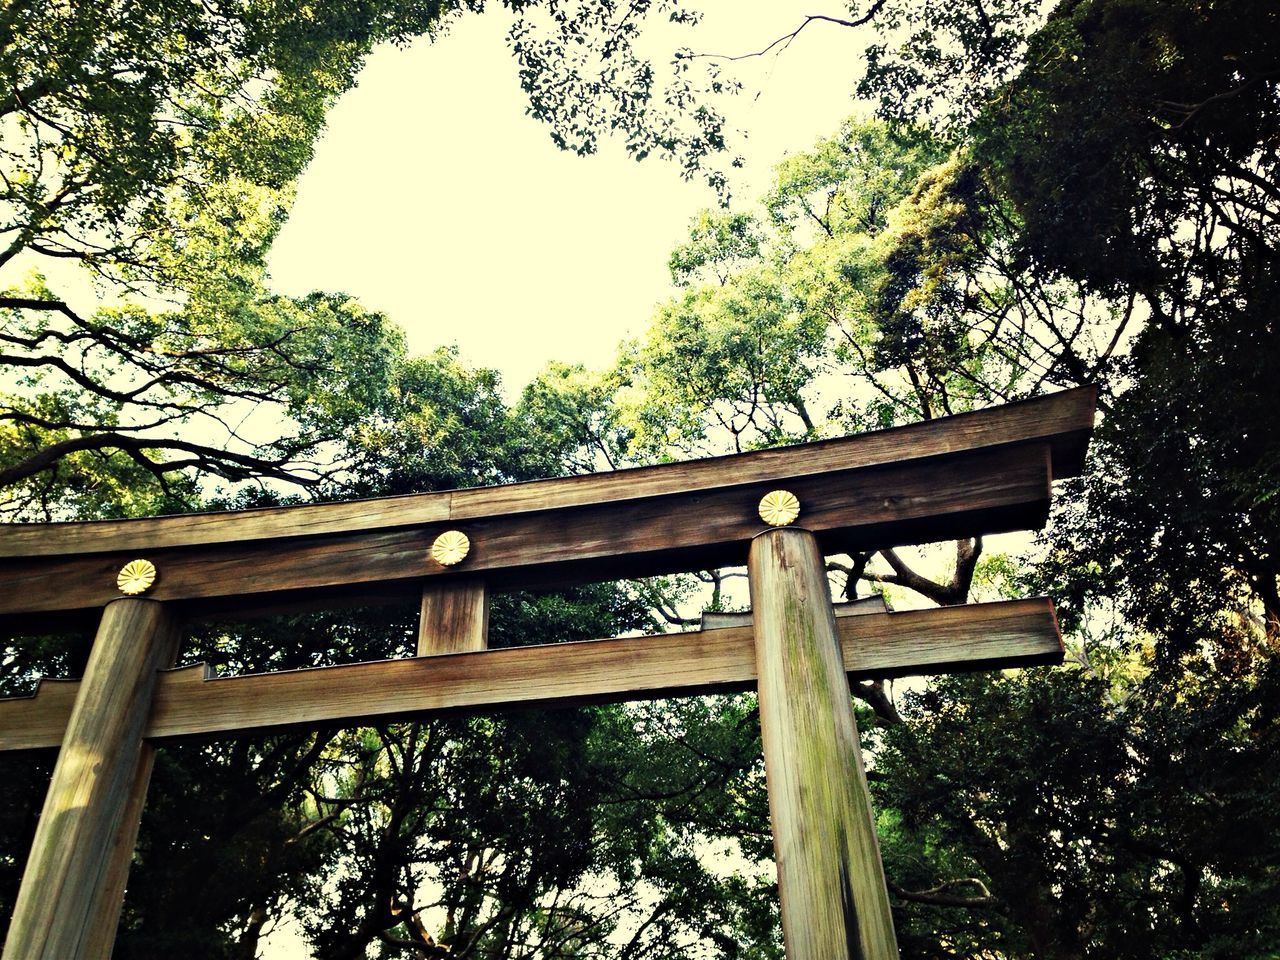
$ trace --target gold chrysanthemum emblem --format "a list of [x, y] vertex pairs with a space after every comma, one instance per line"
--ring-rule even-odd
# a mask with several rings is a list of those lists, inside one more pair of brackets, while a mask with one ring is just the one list
[[785, 526], [796, 520], [800, 511], [800, 504], [798, 498], [790, 492], [785, 490], [776, 490], [768, 493], [762, 498], [759, 504], [759, 514], [764, 521], [772, 526]]
[[432, 544], [431, 555], [435, 561], [444, 566], [452, 566], [460, 562], [468, 555], [470, 547], [470, 540], [464, 533], [454, 530], [450, 530], [439, 535]]
[[143, 559], [138, 559], [129, 562], [120, 569], [117, 578], [117, 586], [121, 593], [131, 596], [143, 594], [153, 585], [157, 577], [157, 569], [150, 561]]

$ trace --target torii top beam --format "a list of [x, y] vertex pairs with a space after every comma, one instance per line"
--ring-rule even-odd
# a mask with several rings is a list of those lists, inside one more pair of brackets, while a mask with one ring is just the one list
[[[1097, 391], [1081, 388], [995, 408], [833, 440], [703, 460], [525, 483], [340, 503], [128, 520], [0, 526], [0, 620], [33, 614], [89, 612], [119, 597], [116, 574], [127, 561], [145, 556], [160, 574], [148, 597], [178, 602], [186, 615], [253, 613], [357, 597], [364, 602], [406, 595], [426, 578], [462, 573], [481, 574], [497, 587], [547, 587], [743, 563], [747, 542], [762, 529], [755, 507], [763, 493], [781, 485], [797, 495], [803, 507], [800, 523], [817, 534], [828, 553], [1041, 527], [1047, 516], [1051, 480], [1078, 474], [1092, 427]], [[429, 557], [434, 538], [450, 528], [466, 533], [474, 547], [457, 567], [444, 567]]]

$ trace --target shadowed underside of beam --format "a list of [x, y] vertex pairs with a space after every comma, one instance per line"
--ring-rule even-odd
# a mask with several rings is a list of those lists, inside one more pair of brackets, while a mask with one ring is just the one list
[[[160, 739], [395, 719], [432, 713], [611, 702], [750, 689], [757, 678], [751, 625], [680, 633], [483, 651], [208, 680], [203, 664], [161, 674], [145, 736]], [[913, 675], [1054, 663], [1062, 660], [1062, 645], [1050, 601], [1040, 598], [895, 613], [872, 613], [837, 618], [845, 667], [851, 679]], [[0, 700], [0, 751], [59, 745], [79, 681], [45, 681], [34, 697]]]

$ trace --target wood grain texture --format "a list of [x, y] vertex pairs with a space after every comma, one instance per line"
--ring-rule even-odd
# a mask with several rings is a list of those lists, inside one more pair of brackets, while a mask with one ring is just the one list
[[[147, 736], [165, 739], [239, 731], [392, 720], [439, 712], [475, 712], [512, 707], [540, 707], [746, 690], [756, 682], [756, 665], [750, 625], [681, 633], [494, 650], [207, 680], [204, 665], [161, 673]], [[1049, 600], [1033, 599], [838, 618], [845, 668], [851, 680], [1062, 662], [1063, 649]], [[57, 746], [69, 712], [66, 693], [79, 685], [73, 680], [43, 685], [38, 696], [0, 700], [0, 751]], [[57, 697], [44, 702], [49, 689], [58, 689]]]
[[80, 689], [81, 679], [41, 679], [32, 695], [0, 699], [0, 749], [26, 749], [40, 747], [55, 747], [61, 744]]
[[91, 909], [82, 937], [81, 955], [86, 958], [110, 958], [114, 950], [122, 908], [157, 750], [155, 743], [144, 740], [140, 752], [133, 785], [129, 792], [128, 802], [120, 817], [120, 825], [106, 854], [108, 866], [97, 892], [97, 906]]
[[478, 519], [498, 513], [511, 514], [622, 502], [681, 493], [692, 489], [778, 482], [796, 476], [798, 463], [809, 473], [826, 473], [1027, 442], [1049, 443], [1055, 479], [1078, 474], [1093, 422], [1097, 390], [1086, 387], [976, 412], [832, 440], [697, 461], [509, 485], [350, 502], [133, 520], [0, 526], [0, 558], [127, 552], [297, 537], [326, 536]]
[[159, 669], [172, 663], [178, 636], [171, 615], [160, 602], [122, 598], [106, 608], [66, 730], [25, 869], [3, 951], [3, 960], [99, 960], [108, 957], [122, 898], [153, 757], [153, 748], [142, 740]]
[[[752, 542], [748, 567], [758, 670], [759, 708], [786, 955], [791, 960], [898, 960], [899, 956], [868, 789], [823, 558], [815, 536], [803, 529], [787, 528], [763, 533]], [[848, 617], [853, 633], [866, 617]]]
[[[206, 604], [223, 616], [236, 616], [260, 607], [268, 594], [276, 606], [334, 601], [345, 591], [365, 597], [370, 586], [382, 591], [398, 582], [406, 590], [417, 589], [421, 580], [482, 575], [494, 588], [556, 588], [589, 581], [645, 576], [744, 563], [750, 538], [765, 528], [755, 509], [774, 481], [703, 490], [690, 480], [684, 491], [666, 496], [559, 509], [488, 516], [455, 525], [470, 537], [473, 550], [459, 566], [444, 568], [429, 558], [430, 545], [443, 526], [147, 551], [160, 574], [148, 597], [183, 603], [183, 615], [198, 615]], [[1051, 450], [1041, 444], [956, 453], [924, 461], [813, 474], [803, 459], [792, 462], [788, 486], [802, 501], [801, 523], [818, 534], [826, 552], [833, 553], [1040, 527], [1048, 516]], [[0, 561], [0, 616], [96, 608], [116, 597], [115, 574], [133, 552]]]
[[426, 584], [423, 588], [416, 651], [419, 656], [438, 655], [483, 650], [487, 647], [489, 603], [488, 592], [483, 580], [474, 577]]

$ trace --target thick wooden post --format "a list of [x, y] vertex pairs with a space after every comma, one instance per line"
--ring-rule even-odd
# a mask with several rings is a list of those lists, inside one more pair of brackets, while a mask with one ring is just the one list
[[898, 960], [899, 956], [847, 681], [842, 662], [823, 557], [812, 533], [799, 528], [773, 529], [753, 539], [748, 563], [757, 659], [759, 703], [786, 953], [789, 960]]
[[155, 750], [142, 739], [158, 671], [173, 664], [179, 635], [174, 620], [161, 602], [126, 597], [106, 605], [58, 758], [33, 842], [4, 947], [3, 960], [103, 960], [110, 955]]
[[488, 594], [484, 580], [477, 578], [460, 578], [425, 585], [423, 589], [417, 647], [417, 655], [423, 656], [484, 650], [487, 646], [488, 612]]

